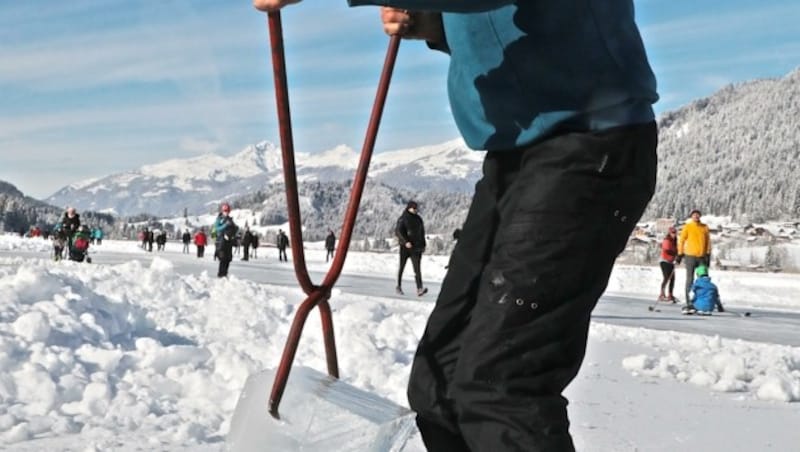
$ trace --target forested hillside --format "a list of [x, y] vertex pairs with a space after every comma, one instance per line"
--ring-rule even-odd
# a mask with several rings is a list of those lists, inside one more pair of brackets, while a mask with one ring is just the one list
[[710, 97], [698, 100], [679, 110], [663, 115], [660, 119], [659, 162], [658, 189], [644, 218], [665, 217], [685, 218], [693, 207], [710, 214], [731, 215], [738, 221], [786, 220], [800, 218], [800, 97], [800, 68], [780, 79], [759, 80], [726, 87]]
[[[361, 201], [353, 238], [383, 238], [393, 236], [394, 223], [404, 209], [407, 201], [416, 199], [420, 208], [420, 214], [424, 219], [427, 233], [451, 236], [454, 230], [461, 227], [466, 215], [471, 197], [470, 194], [433, 191], [413, 191], [394, 188], [369, 180], [366, 185]], [[350, 194], [350, 182], [309, 182], [299, 184], [300, 206], [304, 229], [304, 237], [309, 240], [323, 240], [330, 227], [339, 233]], [[288, 219], [284, 189], [283, 184], [274, 184], [255, 194], [238, 199], [234, 204], [234, 208], [248, 208], [264, 212], [263, 221], [264, 225], [285, 223]]]
[[[62, 208], [56, 207], [30, 197], [26, 196], [13, 185], [0, 180], [0, 231], [19, 232], [27, 232], [32, 226], [38, 226], [44, 231], [49, 231], [59, 221], [64, 212]], [[114, 223], [114, 218], [110, 215], [92, 212], [80, 212], [83, 223], [100, 226], [109, 230]]]
[[19, 232], [27, 232], [29, 227], [38, 225], [43, 229], [48, 229], [58, 220], [63, 212], [53, 206], [26, 196], [13, 185], [0, 180], [0, 230]]

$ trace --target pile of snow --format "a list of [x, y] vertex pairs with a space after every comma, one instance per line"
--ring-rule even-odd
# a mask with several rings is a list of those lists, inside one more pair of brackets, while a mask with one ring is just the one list
[[[253, 282], [236, 276], [221, 280], [207, 273], [189, 274], [178, 272], [179, 248], [152, 258], [147, 266], [135, 260], [115, 266], [49, 260], [50, 244], [43, 240], [0, 235], [0, 445], [14, 445], [15, 450], [67, 450], [79, 443], [91, 450], [221, 450], [238, 396], [249, 373], [277, 366], [296, 307], [305, 296], [299, 289]], [[675, 332], [616, 326], [593, 322], [590, 341], [647, 347], [644, 353], [632, 353], [612, 364], [639, 378], [686, 383], [720, 393], [736, 393], [744, 403], [783, 403], [800, 401], [800, 348]], [[348, 383], [407, 406], [405, 390], [414, 351], [433, 303], [349, 294], [337, 289], [331, 298], [341, 374]], [[793, 276], [723, 272], [713, 272], [728, 303], [757, 305], [758, 300], [800, 310], [800, 283]], [[608, 287], [611, 292], [651, 295], [661, 277], [656, 268], [617, 266]], [[294, 363], [325, 369], [324, 348], [316, 315], [312, 315]], [[394, 254], [348, 253], [349, 273], [385, 273], [391, 279], [397, 264]], [[442, 279], [446, 258], [426, 256], [426, 279]], [[143, 254], [137, 243], [108, 241], [102, 249]], [[309, 265], [323, 268], [323, 252], [308, 251]], [[424, 450], [417, 435], [405, 450]], [[599, 444], [595, 450], [612, 450], [610, 445]]]
[[603, 341], [626, 342], [655, 348], [655, 353], [629, 356], [623, 360], [622, 366], [634, 375], [673, 379], [703, 387], [719, 392], [732, 392], [749, 393], [753, 398], [783, 402], [800, 402], [800, 348], [727, 339], [711, 336], [673, 332], [664, 333], [652, 330], [623, 328], [595, 322], [591, 330], [594, 338]]

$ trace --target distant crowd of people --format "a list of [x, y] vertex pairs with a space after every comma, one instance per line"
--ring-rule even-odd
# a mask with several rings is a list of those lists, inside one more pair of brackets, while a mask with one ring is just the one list
[[[260, 245], [260, 235], [247, 225], [241, 230], [232, 217], [230, 203], [222, 202], [216, 220], [208, 227], [201, 227], [192, 233], [187, 227], [179, 234], [183, 254], [191, 254], [190, 246], [194, 245], [197, 258], [204, 258], [206, 249], [210, 243], [214, 244], [213, 259], [219, 262], [217, 277], [224, 277], [228, 275], [230, 264], [235, 256], [241, 255], [242, 262], [257, 258], [257, 251]], [[60, 221], [55, 225], [52, 234], [36, 226], [31, 227], [25, 236], [52, 238], [54, 260], [67, 258], [83, 261], [87, 256], [89, 244], [101, 245], [105, 232], [99, 227], [89, 228], [81, 223], [79, 215], [74, 207], [68, 207]], [[403, 294], [402, 279], [406, 263], [410, 258], [413, 269], [417, 295], [421, 296], [428, 292], [422, 283], [421, 258], [426, 246], [424, 222], [419, 214], [417, 201], [409, 201], [396, 223], [394, 230], [398, 241], [400, 257], [396, 289], [397, 294]], [[148, 252], [158, 252], [165, 252], [168, 239], [168, 230], [144, 226], [136, 233], [142, 249]], [[289, 262], [287, 250], [290, 246], [289, 236], [280, 228], [276, 234], [275, 242], [280, 262]], [[333, 230], [329, 229], [324, 241], [325, 261], [330, 262], [335, 256], [337, 239]], [[457, 240], [460, 229], [452, 236]]]
[[[231, 205], [227, 202], [222, 202], [218, 214], [214, 221], [208, 228], [202, 226], [193, 233], [187, 228], [181, 232], [180, 239], [183, 254], [191, 254], [190, 246], [194, 243], [197, 258], [203, 258], [207, 247], [212, 243], [214, 247], [213, 259], [218, 262], [217, 277], [228, 277], [230, 265], [235, 256], [241, 255], [241, 261], [247, 261], [257, 259], [261, 238], [260, 234], [246, 225], [243, 230], [237, 225], [231, 214]], [[149, 252], [153, 252], [153, 243], [156, 243], [156, 251], [164, 251], [168, 239], [166, 230], [144, 227], [138, 233], [138, 238], [141, 243], [141, 248]], [[287, 250], [290, 246], [289, 236], [280, 228], [276, 233], [275, 246], [278, 251], [278, 257], [280, 262], [289, 262]], [[330, 229], [325, 241], [326, 251], [326, 262], [333, 257], [336, 240], [334, 232]]]
[[[711, 265], [711, 245], [709, 227], [701, 221], [701, 211], [694, 208], [680, 230], [674, 225], [669, 227], [662, 241], [659, 265], [662, 273], [658, 301], [678, 303], [678, 299], [674, 294], [677, 265], [685, 265], [684, 305], [681, 311], [686, 314], [709, 314], [714, 310], [724, 312], [717, 287], [711, 282], [709, 272]], [[218, 277], [227, 277], [232, 258], [241, 254], [241, 261], [256, 259], [261, 236], [247, 225], [242, 232], [231, 216], [231, 205], [224, 201], [215, 222], [209, 228], [201, 227], [192, 234], [188, 228], [181, 233], [182, 253], [191, 254], [190, 247], [194, 243], [197, 258], [203, 258], [210, 242], [214, 243], [213, 259], [219, 261]], [[33, 225], [27, 232], [20, 233], [32, 237], [41, 237], [52, 240], [54, 260], [68, 259], [79, 261], [87, 259], [89, 245], [101, 245], [104, 237], [103, 229], [97, 226], [91, 228], [81, 223], [80, 216], [74, 207], [68, 207], [52, 232]], [[417, 201], [410, 200], [396, 222], [394, 230], [399, 247], [399, 261], [395, 292], [403, 296], [402, 279], [408, 259], [412, 265], [417, 296], [428, 293], [422, 279], [421, 259], [426, 247], [426, 238], [424, 222], [418, 211], [419, 207]], [[137, 233], [142, 249], [152, 253], [155, 242], [157, 251], [165, 251], [168, 239], [166, 230], [144, 227]], [[290, 244], [289, 236], [280, 228], [276, 235], [275, 247], [277, 248], [279, 261], [288, 262], [287, 248]], [[337, 237], [330, 228], [324, 242], [327, 263], [334, 258]], [[457, 229], [453, 234], [453, 240], [458, 241], [461, 230]]]
[[[227, 277], [233, 257], [241, 255], [242, 262], [257, 258], [257, 252], [260, 245], [260, 235], [247, 225], [241, 230], [231, 215], [231, 205], [225, 201], [220, 206], [218, 215], [210, 227], [201, 227], [193, 232], [186, 228], [179, 234], [183, 254], [191, 254], [191, 244], [195, 245], [196, 258], [204, 258], [209, 244], [214, 244], [213, 259], [218, 261], [217, 277]], [[27, 234], [32, 237], [50, 236], [53, 244], [53, 255], [55, 260], [66, 258], [79, 261], [88, 260], [88, 248], [90, 244], [101, 245], [105, 232], [99, 227], [89, 228], [81, 223], [79, 215], [74, 207], [67, 207], [61, 220], [54, 228], [52, 234], [34, 225]], [[427, 288], [423, 285], [421, 265], [421, 259], [426, 247], [424, 222], [419, 214], [417, 202], [412, 200], [407, 203], [394, 228], [399, 247], [399, 263], [396, 288], [397, 294], [403, 295], [402, 282], [405, 265], [410, 260], [412, 265], [417, 296], [427, 294]], [[158, 252], [165, 252], [169, 232], [165, 229], [145, 226], [138, 231], [137, 238], [142, 249], [148, 252]], [[290, 246], [289, 236], [280, 228], [274, 237], [280, 263], [289, 261], [287, 250]], [[333, 230], [329, 229], [324, 241], [325, 261], [330, 262], [335, 256], [337, 239]], [[457, 240], [460, 229], [452, 236]]]
[[[261, 236], [247, 225], [241, 230], [230, 215], [231, 207], [229, 203], [223, 202], [216, 220], [208, 227], [201, 227], [193, 233], [187, 228], [182, 231], [179, 239], [182, 245], [182, 253], [187, 254], [191, 253], [190, 246], [194, 243], [197, 258], [204, 258], [206, 249], [212, 242], [214, 246], [213, 259], [219, 262], [218, 277], [227, 277], [230, 264], [234, 256], [241, 255], [242, 262], [257, 259]], [[34, 237], [41, 237], [52, 242], [54, 260], [68, 259], [79, 261], [92, 261], [88, 256], [89, 245], [101, 245], [105, 234], [101, 226], [91, 227], [81, 223], [80, 216], [74, 207], [67, 207], [59, 222], [55, 224], [52, 231], [36, 226], [18, 231], [21, 236]], [[159, 228], [145, 226], [136, 233], [142, 249], [148, 252], [157, 252], [165, 251], [168, 240], [168, 230]], [[275, 247], [278, 251], [279, 261], [288, 262], [287, 249], [290, 243], [289, 236], [280, 228], [276, 235]], [[325, 241], [326, 251], [326, 262], [333, 257], [336, 239], [331, 229]]]

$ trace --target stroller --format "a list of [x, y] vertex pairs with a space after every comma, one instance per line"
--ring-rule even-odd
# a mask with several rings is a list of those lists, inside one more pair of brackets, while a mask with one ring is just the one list
[[69, 245], [68, 256], [70, 260], [83, 263], [84, 259], [87, 263], [91, 263], [91, 259], [88, 255], [88, 251], [90, 240], [90, 233], [88, 227], [82, 225], [74, 235]]

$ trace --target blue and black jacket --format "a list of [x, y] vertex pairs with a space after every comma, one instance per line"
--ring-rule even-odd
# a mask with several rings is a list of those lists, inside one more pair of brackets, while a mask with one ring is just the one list
[[224, 215], [220, 213], [217, 218], [214, 225], [216, 233], [216, 245], [221, 246], [227, 242], [231, 244], [238, 230], [238, 226], [235, 224], [233, 219], [229, 216]]
[[454, 119], [468, 147], [490, 151], [512, 149], [530, 145], [560, 131], [599, 131], [616, 127], [649, 122], [654, 119], [652, 104], [658, 100], [655, 77], [649, 65], [641, 38], [634, 19], [633, 0], [561, 0], [557, 1], [461, 0], [349, 0], [350, 5], [380, 5], [415, 10], [441, 12], [446, 41], [442, 49], [450, 54], [448, 92]]

